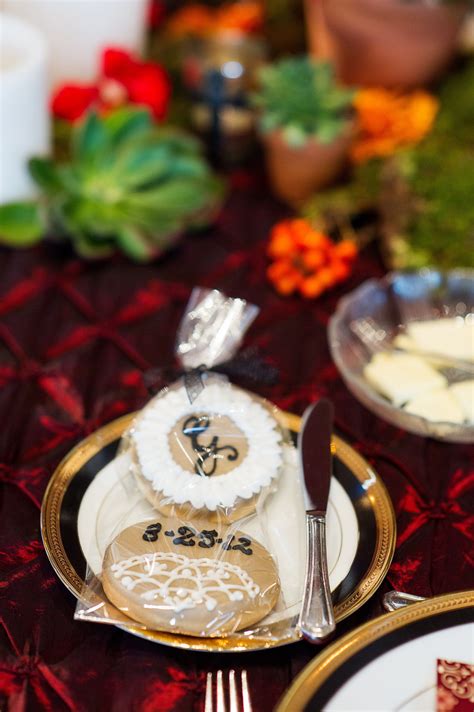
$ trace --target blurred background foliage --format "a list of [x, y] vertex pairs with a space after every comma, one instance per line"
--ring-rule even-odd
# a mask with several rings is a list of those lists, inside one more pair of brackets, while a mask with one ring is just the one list
[[313, 197], [305, 207], [305, 214], [315, 221], [342, 232], [358, 229], [362, 241], [381, 233], [385, 257], [391, 267], [419, 267], [434, 263], [447, 268], [458, 266], [474, 267], [474, 130], [474, 59], [465, 59], [441, 83], [438, 92], [440, 107], [433, 130], [426, 138], [413, 148], [403, 150], [386, 159], [376, 159], [355, 167], [343, 183]]

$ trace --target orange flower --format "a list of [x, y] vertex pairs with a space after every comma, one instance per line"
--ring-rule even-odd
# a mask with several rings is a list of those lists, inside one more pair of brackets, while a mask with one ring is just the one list
[[301, 219], [289, 219], [278, 223], [272, 228], [266, 254], [273, 260], [267, 270], [267, 276], [279, 294], [286, 295], [298, 292], [305, 298], [314, 298], [347, 278], [352, 270], [352, 265], [357, 255], [357, 246], [350, 239], [335, 243], [326, 235], [315, 229], [308, 221]]
[[247, 34], [259, 31], [263, 28], [264, 13], [262, 3], [255, 0], [241, 0], [243, 1], [226, 4], [218, 8], [210, 8], [200, 3], [196, 3], [186, 6], [175, 12], [168, 24], [169, 32], [178, 38], [189, 35], [204, 36], [216, 33], [225, 30], [230, 30]]
[[359, 134], [352, 148], [352, 158], [354, 162], [363, 162], [375, 156], [387, 156], [393, 154], [398, 148], [418, 142], [429, 132], [433, 124], [438, 108], [438, 102], [436, 98], [423, 90], [418, 90], [405, 95], [385, 89], [369, 88], [358, 92], [355, 98], [354, 103], [358, 119]]
[[236, 2], [223, 6], [217, 10], [216, 25], [218, 29], [227, 30], [232, 30], [248, 34], [261, 30], [264, 23], [264, 11], [261, 3], [253, 0], [243, 0], [240, 2]]
[[205, 35], [210, 33], [214, 28], [214, 14], [211, 9], [202, 4], [196, 3], [184, 7], [174, 13], [168, 24], [168, 28], [171, 34], [180, 37], [187, 35]]

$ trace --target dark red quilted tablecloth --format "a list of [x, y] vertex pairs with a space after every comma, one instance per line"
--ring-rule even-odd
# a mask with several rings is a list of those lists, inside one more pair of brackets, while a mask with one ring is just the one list
[[403, 433], [375, 417], [357, 403], [344, 386], [330, 358], [326, 340], [326, 325], [340, 296], [371, 276], [380, 276], [384, 270], [374, 250], [363, 252], [353, 278], [342, 288], [315, 302], [279, 298], [265, 281], [265, 241], [271, 224], [285, 213], [256, 183], [236, 186], [215, 228], [199, 236], [189, 236], [177, 249], [155, 264], [140, 267], [120, 258], [102, 263], [85, 263], [74, 258], [67, 248], [47, 246], [23, 252], [0, 251], [0, 476], [1, 480], [0, 575], [0, 710], [62, 710], [160, 712], [202, 710], [206, 671], [246, 666], [256, 711], [269, 712], [294, 676], [318, 651], [305, 643], [246, 656], [194, 654], [158, 646], [133, 637], [113, 627], [73, 622], [75, 600], [57, 579], [48, 562], [40, 540], [39, 513], [43, 491], [56, 465], [74, 444], [103, 423], [144, 404], [146, 397], [140, 374], [149, 367], [171, 362], [176, 326], [193, 285], [219, 287], [231, 295], [244, 297], [260, 306], [262, 312], [248, 334], [247, 343], [258, 346], [282, 372], [277, 387], [255, 389], [285, 409], [300, 413], [317, 395], [329, 395], [336, 404], [338, 430], [375, 465], [390, 491], [397, 513], [399, 543], [387, 581], [369, 603], [340, 626], [341, 633], [381, 612], [381, 593], [394, 587], [424, 596], [473, 587], [473, 449], [467, 446], [444, 444]]

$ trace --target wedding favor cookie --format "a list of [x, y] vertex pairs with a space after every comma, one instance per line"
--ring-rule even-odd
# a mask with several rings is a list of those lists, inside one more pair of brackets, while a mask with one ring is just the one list
[[220, 636], [250, 626], [268, 614], [276, 604], [280, 589], [276, 567], [271, 555], [261, 544], [240, 531], [229, 530], [221, 532], [208, 523], [183, 524], [180, 520], [164, 517], [153, 522], [143, 522], [127, 528], [109, 545], [104, 558], [102, 580], [105, 593], [112, 603], [131, 618], [154, 629], [198, 636]]
[[190, 404], [185, 388], [172, 389], [152, 402], [139, 417], [131, 434], [136, 460], [136, 474], [140, 488], [152, 504], [162, 513], [187, 519], [195, 516], [233, 521], [253, 512], [259, 495], [278, 476], [282, 463], [282, 436], [280, 427], [271, 410], [263, 401], [227, 383], [208, 383], [195, 402]]

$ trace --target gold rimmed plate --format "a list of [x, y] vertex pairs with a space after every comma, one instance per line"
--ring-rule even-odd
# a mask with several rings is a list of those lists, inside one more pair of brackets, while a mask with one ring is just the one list
[[[328, 712], [366, 712], [383, 710], [387, 712], [410, 712], [436, 709], [437, 659], [474, 664], [474, 590], [469, 590], [435, 597], [379, 617], [361, 626], [328, 647], [303, 670], [285, 694], [277, 707], [276, 712], [316, 712], [323, 709]], [[465, 681], [453, 686], [453, 692], [467, 701], [470, 693]]]
[[[337, 495], [334, 520], [338, 521], [340, 542], [333, 566], [337, 585], [333, 591], [336, 619], [340, 621], [354, 612], [374, 593], [387, 573], [394, 551], [396, 536], [395, 518], [390, 498], [382, 482], [367, 462], [346, 443], [335, 435], [334, 477], [336, 481], [334, 489]], [[92, 501], [91, 493], [107, 471], [107, 466], [114, 460], [122, 434], [131, 424], [135, 414], [129, 414], [102, 427], [75, 447], [60, 464], [52, 476], [44, 497], [41, 515], [41, 528], [44, 545], [52, 566], [61, 580], [75, 597], [79, 598], [84, 586], [86, 563], [79, 519], [84, 519], [84, 508], [80, 504], [88, 497]], [[236, 634], [227, 638], [198, 638], [142, 629], [132, 624], [123, 626], [129, 632], [155, 642], [180, 648], [211, 652], [221, 651], [240, 652], [269, 648], [295, 642], [295, 635], [288, 635], [287, 620], [273, 624], [271, 637], [252, 637]], [[300, 418], [292, 414], [282, 413], [283, 424], [296, 436], [300, 426]], [[347, 540], [357, 537], [352, 555], [345, 555], [344, 534]], [[344, 510], [338, 511], [338, 502], [345, 506], [352, 529], [345, 524]]]

